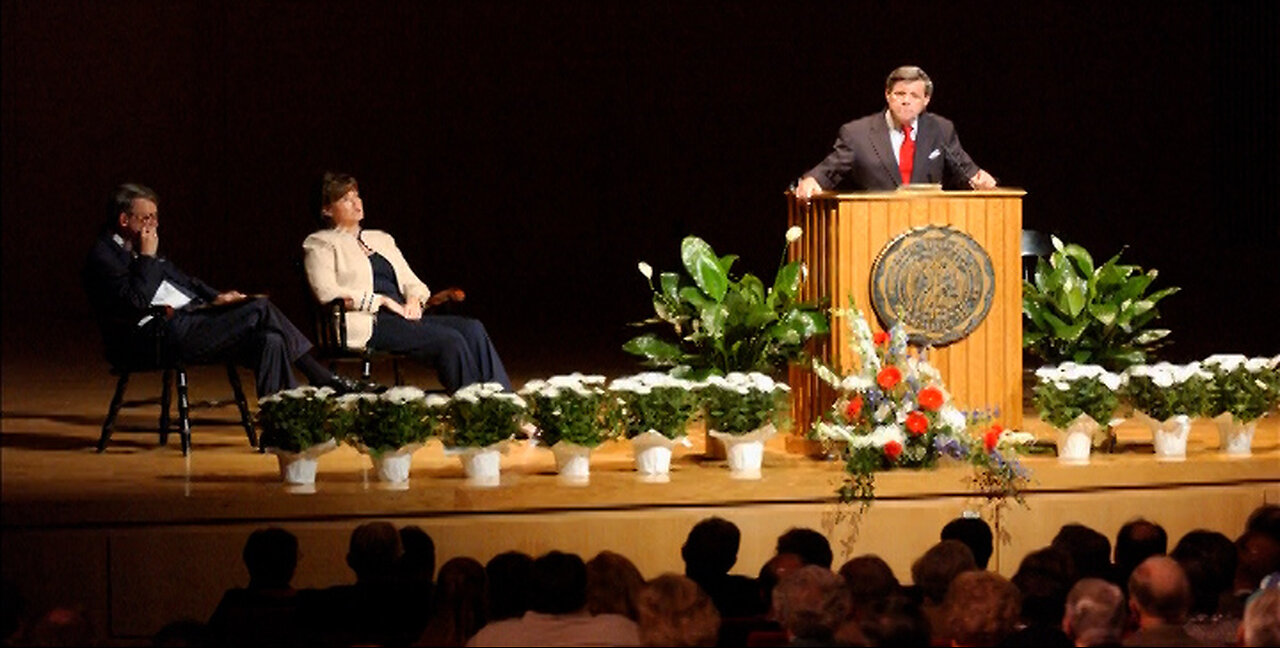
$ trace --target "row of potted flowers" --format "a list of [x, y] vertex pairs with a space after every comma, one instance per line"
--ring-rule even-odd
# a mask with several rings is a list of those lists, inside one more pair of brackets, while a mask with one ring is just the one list
[[1269, 358], [1250, 358], [1240, 355], [1214, 355], [1202, 361], [1179, 366], [1167, 363], [1134, 366], [1121, 373], [1108, 372], [1098, 366], [1069, 363], [1037, 369], [1034, 401], [1040, 417], [1059, 431], [1060, 456], [1067, 462], [1087, 463], [1090, 449], [1115, 444], [1112, 428], [1124, 419], [1118, 418], [1127, 406], [1152, 429], [1155, 454], [1159, 460], [1176, 461], [1185, 459], [1187, 438], [1193, 418], [1213, 418], [1219, 427], [1222, 453], [1238, 456], [1250, 455], [1256, 421], [1280, 404], [1280, 356]]
[[467, 386], [450, 397], [426, 393], [415, 387], [395, 387], [382, 394], [351, 394], [334, 397], [332, 390], [302, 387], [261, 398], [258, 420], [262, 430], [262, 447], [278, 456], [284, 481], [291, 484], [314, 484], [317, 457], [345, 442], [370, 456], [381, 481], [406, 488], [412, 454], [432, 438], [440, 439], [447, 453], [460, 456], [468, 479], [473, 485], [490, 486], [498, 484], [501, 454], [507, 443], [529, 429], [536, 444], [552, 449], [562, 481], [575, 484], [588, 483], [590, 450], [611, 439], [631, 439], [637, 470], [644, 481], [668, 481], [672, 447], [687, 444], [687, 429], [694, 418], [704, 416], [710, 435], [724, 440], [733, 477], [759, 478], [763, 444], [789, 409], [788, 386], [759, 373], [733, 373], [694, 382], [652, 372], [607, 381], [603, 376], [567, 375], [531, 381], [518, 393], [505, 392], [500, 385], [489, 383]]

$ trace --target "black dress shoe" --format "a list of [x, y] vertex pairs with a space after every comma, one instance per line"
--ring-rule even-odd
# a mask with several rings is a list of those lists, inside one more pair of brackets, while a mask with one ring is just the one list
[[324, 386], [333, 389], [336, 395], [340, 395], [354, 393], [382, 393], [386, 388], [374, 382], [365, 380], [354, 380], [343, 376], [335, 375]]

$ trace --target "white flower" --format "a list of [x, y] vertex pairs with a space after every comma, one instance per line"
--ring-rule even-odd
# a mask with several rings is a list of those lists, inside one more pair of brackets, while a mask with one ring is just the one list
[[787, 230], [785, 235], [787, 243], [791, 243], [799, 239], [803, 234], [803, 229], [798, 226], [792, 226]]
[[1255, 373], [1268, 368], [1268, 359], [1259, 357], [1260, 358], [1251, 358], [1245, 362], [1244, 367], [1248, 372]]
[[1218, 354], [1210, 356], [1202, 362], [1206, 365], [1215, 365], [1222, 371], [1229, 372], [1241, 365], [1247, 362], [1246, 356], [1238, 354]]
[[648, 279], [652, 279], [653, 270], [651, 266], [647, 263], [642, 261], [637, 264], [639, 272]]
[[901, 427], [895, 424], [877, 426], [869, 436], [876, 447], [882, 447], [891, 441], [895, 441], [901, 444], [905, 443], [906, 439]]
[[845, 377], [839, 384], [840, 389], [847, 392], [861, 392], [870, 390], [874, 386], [874, 382], [870, 379], [863, 376], [851, 375]]
[[449, 402], [449, 398], [446, 397], [439, 394], [428, 394], [425, 398], [425, 403], [427, 407], [434, 409], [446, 406]]
[[336, 397], [335, 402], [340, 408], [347, 409], [353, 408], [359, 401], [373, 401], [378, 399], [378, 395], [369, 393], [350, 393]]
[[1123, 378], [1119, 375], [1103, 371], [1098, 377], [1099, 380], [1112, 391], [1119, 390], [1123, 382]]
[[420, 400], [425, 397], [425, 393], [422, 389], [411, 386], [397, 386], [389, 389], [380, 396], [382, 400], [396, 404], [404, 404], [411, 401]]
[[999, 435], [996, 446], [1001, 449], [1026, 445], [1033, 443], [1035, 440], [1035, 436], [1029, 433], [1011, 430], [1005, 430]]
[[546, 387], [548, 383], [546, 381], [539, 379], [535, 379], [527, 382], [525, 384], [521, 389], [519, 393], [524, 394], [533, 394], [537, 393]]
[[850, 429], [844, 426], [837, 425], [833, 425], [823, 421], [820, 421], [815, 424], [815, 431], [818, 437], [831, 440], [844, 441], [854, 445], [858, 444], [858, 439], [864, 439], [866, 438], [853, 434]]
[[967, 419], [964, 413], [953, 406], [948, 404], [943, 406], [939, 411], [939, 417], [944, 425], [956, 434], [963, 432], [967, 426]]

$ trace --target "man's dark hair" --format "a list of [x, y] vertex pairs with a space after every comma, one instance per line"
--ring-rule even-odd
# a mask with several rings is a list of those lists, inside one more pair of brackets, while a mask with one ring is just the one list
[[830, 569], [833, 561], [833, 554], [828, 539], [820, 533], [810, 528], [793, 527], [777, 538], [775, 554], [790, 553], [798, 555], [806, 564], [816, 565]]
[[952, 581], [961, 573], [977, 568], [971, 552], [965, 544], [956, 540], [942, 540], [931, 547], [913, 562], [911, 569], [913, 583], [927, 600], [936, 604], [941, 604]]
[[1115, 548], [1116, 583], [1123, 588], [1127, 587], [1128, 577], [1136, 567], [1149, 557], [1166, 554], [1168, 550], [1168, 542], [1167, 535], [1163, 527], [1151, 521], [1141, 518], [1137, 518], [1124, 524], [1117, 533]]
[[940, 535], [940, 540], [958, 540], [966, 544], [973, 554], [977, 567], [986, 570], [993, 551], [993, 533], [987, 522], [979, 518], [960, 517], [951, 521], [944, 526]]
[[485, 566], [489, 587], [489, 620], [494, 621], [509, 618], [520, 618], [530, 607], [530, 591], [533, 574], [534, 559], [527, 554], [516, 551], [509, 551], [494, 556]]
[[530, 607], [534, 611], [546, 614], [565, 614], [581, 610], [585, 604], [587, 579], [587, 570], [584, 562], [578, 555], [556, 551], [552, 551], [534, 560], [533, 568], [532, 598]]
[[119, 214], [131, 211], [133, 199], [147, 199], [159, 206], [159, 198], [155, 191], [144, 185], [133, 183], [124, 183], [114, 189], [107, 201], [104, 225], [108, 230], [117, 227]]
[[1206, 530], [1193, 530], [1182, 537], [1172, 551], [1171, 557], [1181, 565], [1187, 577], [1192, 593], [1191, 613], [1211, 615], [1217, 612], [1220, 596], [1233, 587], [1237, 563], [1237, 552], [1235, 544], [1226, 536], [1218, 532]]
[[719, 517], [711, 517], [699, 521], [690, 531], [680, 553], [685, 563], [685, 574], [691, 577], [702, 575], [726, 575], [736, 562], [741, 536], [740, 531], [734, 523]]
[[276, 527], [255, 530], [250, 535], [243, 548], [242, 557], [250, 576], [250, 588], [287, 588], [295, 572], [298, 558], [298, 540], [290, 531]]
[[[1110, 540], [1098, 531], [1081, 524], [1064, 524], [1052, 541], [1051, 546], [1058, 547], [1066, 551], [1072, 558], [1076, 578], [1096, 577], [1107, 579], [1114, 577], [1111, 560], [1112, 550]], [[1067, 587], [1074, 585], [1074, 579]]]
[[402, 575], [412, 581], [431, 583], [434, 577], [436, 562], [436, 550], [434, 541], [428, 533], [418, 526], [413, 524], [400, 528], [399, 533], [404, 551], [400, 561]]
[[1057, 627], [1062, 620], [1068, 595], [1077, 580], [1071, 556], [1062, 548], [1051, 546], [1026, 554], [1011, 580], [1022, 594], [1021, 617], [1027, 624], [1042, 627]]
[[1246, 531], [1260, 531], [1273, 537], [1276, 541], [1280, 543], [1280, 505], [1274, 504], [1265, 504], [1252, 511], [1246, 522]]
[[890, 91], [897, 82], [906, 82], [923, 81], [925, 85], [925, 97], [931, 97], [933, 90], [933, 83], [928, 75], [919, 66], [905, 65], [893, 70], [888, 76], [886, 80], [885, 87], [886, 91]]
[[396, 566], [402, 553], [402, 546], [399, 533], [395, 527], [388, 522], [369, 522], [356, 528], [351, 535], [347, 560], [348, 564], [356, 573], [358, 582], [369, 581], [387, 581], [394, 578]]
[[877, 555], [868, 554], [853, 558], [842, 565], [838, 573], [845, 581], [855, 609], [864, 609], [898, 592], [901, 585], [889, 565]]

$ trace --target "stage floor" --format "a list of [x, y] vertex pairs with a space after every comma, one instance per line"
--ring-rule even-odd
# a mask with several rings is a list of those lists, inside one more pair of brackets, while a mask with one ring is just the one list
[[[537, 554], [553, 548], [591, 555], [606, 548], [629, 555], [647, 576], [682, 569], [678, 550], [689, 528], [700, 518], [719, 514], [744, 530], [737, 571], [752, 575], [772, 553], [774, 538], [791, 526], [822, 528], [834, 542], [838, 562], [863, 552], [883, 555], [901, 578], [908, 581], [910, 562], [932, 544], [944, 522], [983, 503], [970, 495], [966, 465], [922, 472], [898, 471], [877, 475], [877, 503], [863, 518], [856, 537], [833, 493], [844, 477], [841, 464], [788, 453], [781, 435], [767, 444], [762, 480], [731, 480], [724, 461], [704, 458], [701, 434], [691, 436], [692, 447], [677, 450], [668, 484], [641, 483], [634, 472], [629, 443], [609, 443], [592, 454], [589, 486], [560, 484], [550, 451], [515, 441], [503, 459], [501, 486], [487, 489], [466, 485], [459, 460], [433, 442], [414, 456], [409, 490], [385, 491], [371, 474], [369, 459], [346, 446], [321, 457], [315, 493], [290, 493], [281, 485], [275, 458], [250, 448], [232, 405], [193, 409], [193, 452], [184, 459], [173, 434], [167, 447], [157, 447], [157, 405], [122, 411], [116, 433], [104, 454], [95, 447], [114, 382], [97, 356], [5, 354], [0, 435], [4, 577], [20, 584], [36, 604], [65, 603], [69, 592], [92, 613], [102, 635], [119, 640], [146, 636], [174, 618], [207, 616], [223, 589], [243, 581], [238, 551], [250, 530], [269, 525], [285, 526], [299, 535], [305, 556], [295, 583], [301, 587], [323, 586], [350, 579], [341, 560], [351, 528], [373, 518], [420, 525], [436, 538], [440, 563], [459, 554], [484, 560], [510, 548]], [[1185, 463], [1156, 463], [1146, 428], [1129, 422], [1119, 429], [1119, 452], [1097, 456], [1086, 466], [1061, 466], [1052, 455], [1024, 459], [1035, 477], [1026, 490], [1027, 508], [1012, 505], [992, 516], [1004, 537], [992, 567], [1010, 575], [1023, 555], [1047, 543], [1062, 523], [1083, 522], [1112, 537], [1122, 523], [1140, 514], [1161, 521], [1174, 539], [1192, 528], [1211, 528], [1235, 537], [1249, 511], [1262, 503], [1280, 501], [1280, 426], [1272, 415], [1258, 425], [1252, 457], [1228, 458], [1218, 452], [1216, 432], [1209, 421], [1195, 424]], [[193, 401], [230, 397], [221, 368], [197, 368], [190, 375]], [[133, 379], [128, 399], [158, 394], [158, 375]], [[1052, 431], [1030, 416], [1023, 427], [1048, 441]], [[515, 384], [544, 375], [516, 370]], [[429, 381], [427, 374], [411, 368], [409, 382]]]

